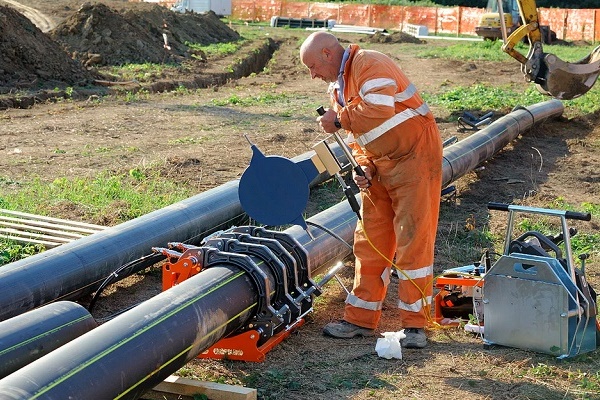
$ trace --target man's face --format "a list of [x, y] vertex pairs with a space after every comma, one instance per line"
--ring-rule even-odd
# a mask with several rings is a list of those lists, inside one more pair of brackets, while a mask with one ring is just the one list
[[319, 78], [328, 83], [337, 81], [338, 68], [334, 66], [332, 54], [326, 49], [322, 49], [321, 52], [316, 53], [306, 54], [302, 61], [307, 68], [309, 69], [312, 79]]

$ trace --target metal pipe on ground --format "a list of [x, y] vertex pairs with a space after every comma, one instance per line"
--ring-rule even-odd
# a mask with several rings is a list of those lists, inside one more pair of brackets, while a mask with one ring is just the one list
[[553, 99], [526, 107], [515, 108], [512, 112], [500, 118], [485, 128], [462, 140], [444, 149], [442, 166], [443, 172], [443, 187], [471, 171], [483, 162], [490, 159], [521, 133], [550, 118], [560, 116], [564, 110], [564, 106], [561, 101]]
[[97, 327], [96, 322], [86, 309], [77, 303], [65, 301], [52, 303], [2, 322], [0, 322], [0, 378], [4, 377]]
[[[153, 298], [19, 370], [0, 381], [0, 398], [11, 399], [35, 398], [60, 399], [69, 397], [82, 398], [92, 392], [100, 398], [138, 398], [145, 392], [222, 338], [242, 327], [257, 308], [257, 295], [247, 274], [231, 266], [223, 265], [210, 268]], [[331, 260], [348, 256], [351, 252], [347, 242], [352, 240], [356, 216], [348, 203], [343, 202], [308, 220], [314, 240], [301, 227], [295, 226], [285, 231], [299, 242], [308, 253], [312, 274], [320, 272]], [[472, 153], [472, 157], [495, 153], [501, 149], [495, 147], [504, 141], [490, 138], [489, 151], [477, 151], [477, 146], [467, 145], [453, 149], [454, 158], [445, 156], [444, 176], [458, 177], [459, 168], [452, 174], [453, 165], [446, 160], [462, 159], [455, 149], [461, 148], [464, 153]], [[525, 117], [516, 119], [516, 124], [521, 123], [528, 127], [550, 116], [562, 114], [562, 108], [552, 104], [547, 107], [532, 107], [526, 111], [532, 118], [529, 123]], [[488, 145], [487, 141], [477, 142], [481, 147]], [[505, 129], [498, 129], [499, 136]], [[316, 229], [323, 231], [317, 235]]]
[[[75, 300], [92, 293], [119, 267], [148, 254], [152, 247], [165, 246], [169, 242], [176, 241], [198, 244], [207, 234], [248, 221], [238, 197], [238, 179], [146, 215], [16, 262], [0, 267], [0, 280], [3, 288], [0, 292], [0, 322], [45, 304], [59, 300]], [[149, 257], [147, 261], [126, 270], [127, 274], [132, 274], [159, 261], [160, 257]], [[313, 150], [291, 159], [297, 163], [315, 155]], [[310, 183], [314, 186], [330, 178], [329, 174], [323, 173]], [[331, 147], [337, 157], [344, 157], [342, 150], [336, 145]]]

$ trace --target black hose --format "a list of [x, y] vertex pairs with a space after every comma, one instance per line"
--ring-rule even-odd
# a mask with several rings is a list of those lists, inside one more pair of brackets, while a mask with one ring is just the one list
[[[153, 253], [132, 261], [123, 265], [110, 274], [102, 283], [95, 292], [88, 306], [88, 311], [91, 313], [95, 305], [101, 294], [107, 286], [144, 269], [153, 265], [167, 257], [160, 253]], [[120, 275], [124, 270], [125, 274]]]
[[334, 232], [327, 228], [319, 224], [310, 221], [306, 221], [307, 225], [313, 226], [318, 228], [329, 234], [341, 242], [345, 245], [352, 251], [353, 247], [342, 238]]

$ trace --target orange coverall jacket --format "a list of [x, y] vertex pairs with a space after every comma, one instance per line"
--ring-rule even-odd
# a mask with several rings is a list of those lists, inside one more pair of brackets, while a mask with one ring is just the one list
[[352, 44], [343, 71], [343, 105], [338, 102], [338, 89], [331, 89], [332, 105], [342, 126], [348, 133], [354, 156], [360, 165], [369, 166], [374, 173], [370, 189], [361, 192], [361, 208], [362, 224], [357, 225], [354, 238], [355, 272], [353, 289], [346, 299], [344, 320], [368, 328], [376, 328], [380, 320], [382, 306], [390, 279], [391, 265], [378, 251], [389, 260], [395, 259], [395, 264], [400, 271], [398, 302], [402, 328], [421, 328], [426, 326], [432, 297], [434, 247], [439, 213], [442, 173], [442, 141], [434, 117], [414, 86], [400, 69], [388, 56], [375, 51], [362, 49]]

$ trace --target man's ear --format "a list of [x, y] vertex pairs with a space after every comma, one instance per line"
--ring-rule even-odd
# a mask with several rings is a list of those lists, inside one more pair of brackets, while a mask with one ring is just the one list
[[324, 59], [329, 59], [331, 56], [332, 55], [330, 49], [326, 48], [323, 48], [322, 51], [322, 55]]

